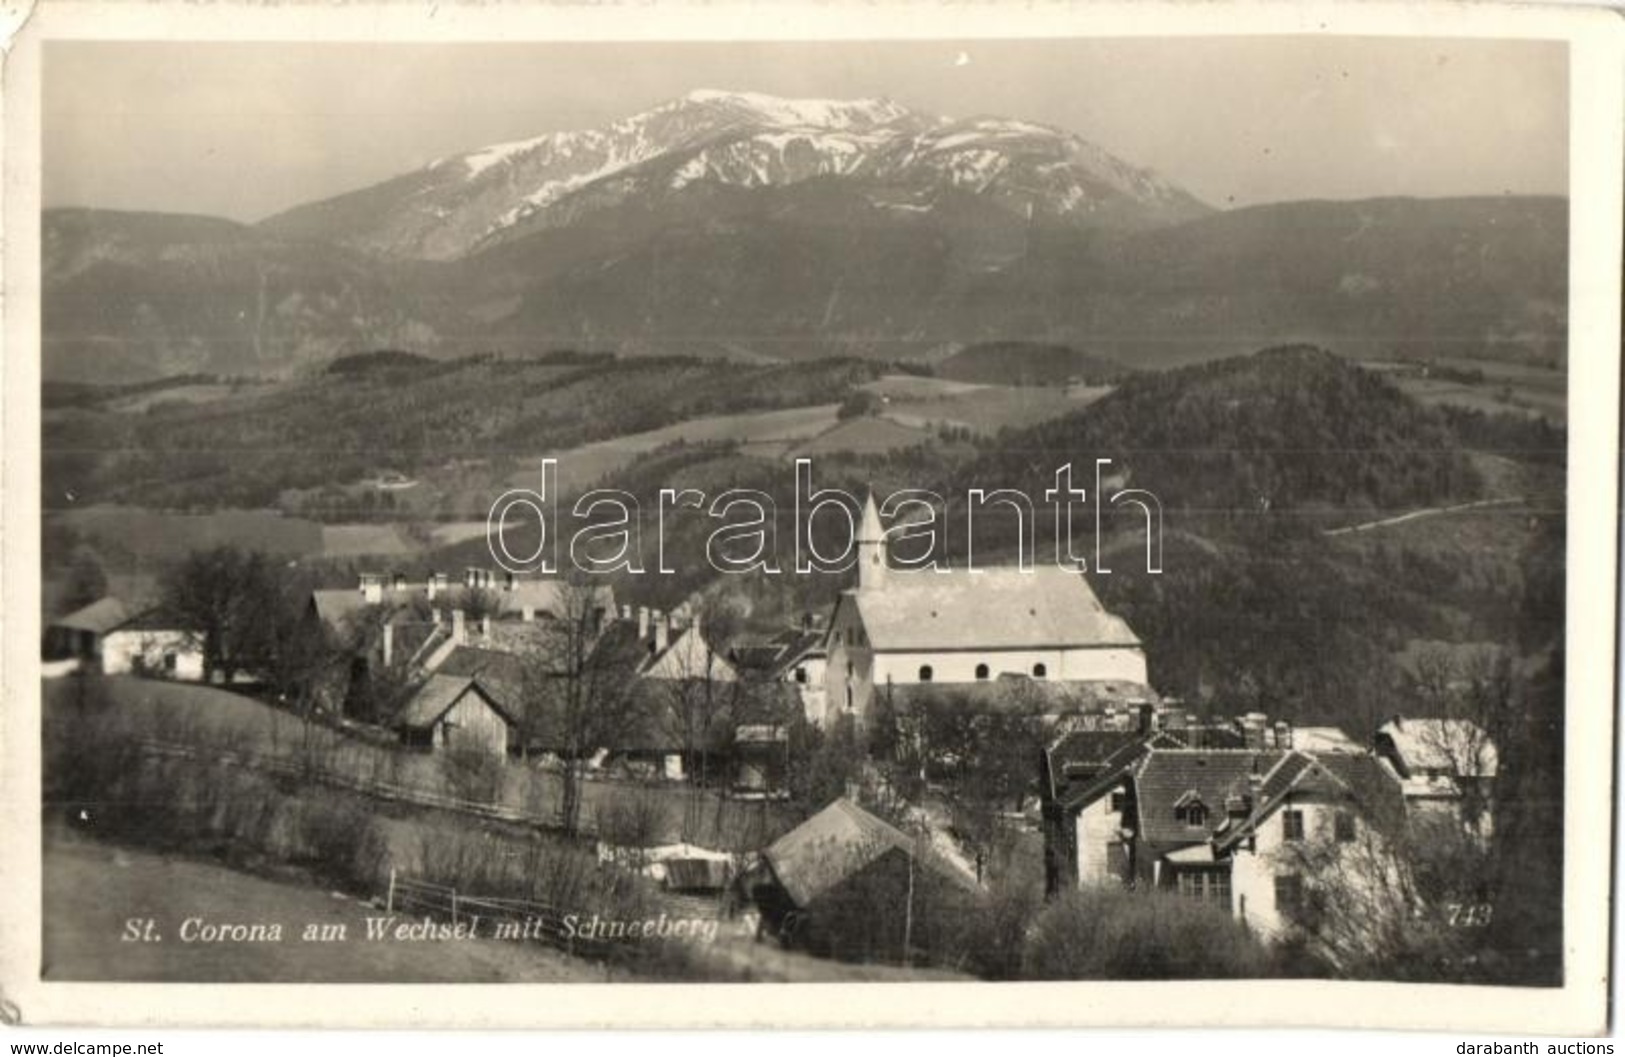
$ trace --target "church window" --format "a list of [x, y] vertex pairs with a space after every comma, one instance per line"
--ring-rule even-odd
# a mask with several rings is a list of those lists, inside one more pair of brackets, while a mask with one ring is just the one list
[[931, 682], [934, 673], [932, 665], [923, 665], [919, 667], [918, 678], [920, 682]]
[[989, 668], [987, 664], [981, 663], [976, 666], [975, 673], [976, 680], [986, 680], [989, 676]]

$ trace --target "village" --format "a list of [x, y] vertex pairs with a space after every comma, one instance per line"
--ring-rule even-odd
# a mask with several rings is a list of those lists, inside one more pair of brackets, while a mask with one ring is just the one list
[[[665, 611], [617, 601], [610, 587], [583, 577], [530, 578], [478, 566], [413, 582], [398, 573], [364, 572], [353, 587], [312, 590], [303, 608], [301, 641], [326, 644], [307, 664], [301, 700], [266, 690], [267, 676], [230, 658], [227, 623], [206, 628], [169, 602], [141, 610], [108, 596], [51, 623], [45, 648], [48, 682], [113, 684], [121, 701], [183, 683], [281, 715], [326, 738], [321, 782], [487, 824], [527, 824], [591, 846], [599, 864], [647, 883], [675, 908], [745, 922], [758, 940], [831, 957], [907, 964], [941, 962], [929, 938], [928, 906], [961, 907], [1011, 885], [1034, 905], [1073, 893], [1140, 892], [1175, 898], [1232, 923], [1262, 948], [1310, 945], [1320, 965], [1335, 973], [1386, 922], [1427, 914], [1456, 927], [1487, 922], [1489, 906], [1427, 907], [1413, 878], [1435, 856], [1481, 850], [1493, 837], [1498, 748], [1486, 724], [1461, 711], [1385, 715], [1367, 731], [1300, 725], [1259, 712], [1203, 714], [1151, 686], [1146, 653], [1134, 629], [1103, 606], [1081, 572], [1056, 566], [900, 571], [887, 554], [891, 538], [871, 497], [856, 532], [856, 578], [831, 607], [771, 633], [741, 626], [716, 592]], [[440, 904], [391, 866], [382, 901], [457, 921], [459, 894]], [[570, 942], [598, 906], [551, 907], [560, 942]], [[269, 767], [268, 747], [243, 734], [228, 746], [234, 762]], [[187, 754], [194, 750], [148, 730], [152, 752]], [[463, 915], [478, 901], [464, 886]]]

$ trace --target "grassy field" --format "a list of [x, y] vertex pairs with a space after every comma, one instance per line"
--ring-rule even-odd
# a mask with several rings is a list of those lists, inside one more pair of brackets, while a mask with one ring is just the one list
[[[265, 879], [208, 863], [101, 843], [58, 829], [48, 832], [43, 857], [43, 979], [48, 981], [223, 982], [602, 982], [629, 974], [569, 956], [540, 944], [479, 939], [438, 942], [368, 942], [364, 918], [383, 912], [355, 899], [300, 884]], [[211, 923], [281, 923], [283, 936], [279, 942], [182, 942], [181, 923], [195, 917]], [[130, 942], [121, 939], [129, 919], [152, 919], [162, 942]], [[303, 942], [300, 937], [307, 925], [344, 929], [343, 941]]]
[[[901, 425], [927, 429], [940, 425], [963, 427], [978, 433], [990, 434], [1007, 427], [1023, 427], [1070, 413], [1091, 404], [1111, 391], [1110, 387], [1075, 385], [1063, 387], [1043, 387], [967, 386], [958, 390], [943, 389], [935, 394], [890, 397], [881, 413], [883, 417]], [[962, 383], [942, 383], [950, 386]]]
[[273, 511], [227, 510], [197, 515], [172, 513], [131, 506], [102, 505], [50, 514], [88, 540], [99, 551], [115, 559], [120, 555], [139, 559], [141, 564], [170, 561], [184, 556], [187, 552], [228, 542], [281, 555], [316, 555], [323, 550], [323, 527], [314, 521], [280, 515]]
[[919, 444], [930, 439], [931, 434], [920, 428], [905, 425], [883, 418], [866, 417], [848, 420], [821, 434], [795, 449], [793, 454], [797, 457], [812, 457], [837, 453], [878, 454]]
[[[98, 681], [121, 724], [161, 742], [245, 754], [285, 763], [301, 763], [349, 781], [411, 791], [428, 797], [477, 802], [530, 818], [552, 822], [562, 802], [562, 778], [556, 771], [499, 758], [486, 774], [474, 775], [448, 767], [443, 756], [410, 751], [349, 736], [317, 723], [307, 727], [302, 718], [250, 697], [207, 686], [119, 676]], [[725, 799], [706, 792], [696, 796], [689, 785], [641, 785], [594, 773], [582, 785], [582, 823], [590, 833], [613, 812], [652, 790], [652, 801], [640, 801], [653, 812], [648, 835], [661, 844], [683, 840], [722, 850], [753, 850], [764, 845], [795, 824], [776, 804]], [[71, 708], [79, 681], [69, 678], [44, 682], [46, 710]]]
[[1442, 357], [1433, 362], [1444, 368], [1462, 372], [1480, 372], [1483, 380], [1477, 381], [1423, 375], [1417, 365], [1372, 361], [1362, 365], [1389, 375], [1402, 391], [1425, 403], [1463, 407], [1489, 413], [1507, 413], [1543, 417], [1556, 426], [1565, 424], [1567, 412], [1567, 372], [1525, 364], [1455, 357]]

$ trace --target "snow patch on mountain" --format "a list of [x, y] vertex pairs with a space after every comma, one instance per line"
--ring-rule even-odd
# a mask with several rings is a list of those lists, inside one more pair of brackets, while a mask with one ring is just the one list
[[794, 99], [750, 92], [698, 89], [685, 94], [684, 100], [694, 104], [724, 107], [753, 114], [765, 121], [781, 125], [838, 128], [860, 125], [881, 125], [901, 120], [911, 113], [905, 108], [887, 99], [834, 100], [824, 99]]
[[494, 166], [508, 161], [518, 155], [529, 152], [551, 140], [554, 134], [547, 134], [538, 137], [498, 144], [461, 156], [469, 177], [473, 179]]

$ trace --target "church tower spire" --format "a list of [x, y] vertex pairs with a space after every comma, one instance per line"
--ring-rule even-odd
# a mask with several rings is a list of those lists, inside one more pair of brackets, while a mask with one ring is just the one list
[[887, 571], [887, 544], [883, 527], [871, 492], [866, 499], [856, 537], [858, 568], [858, 587], [860, 591], [879, 588], [885, 583]]

